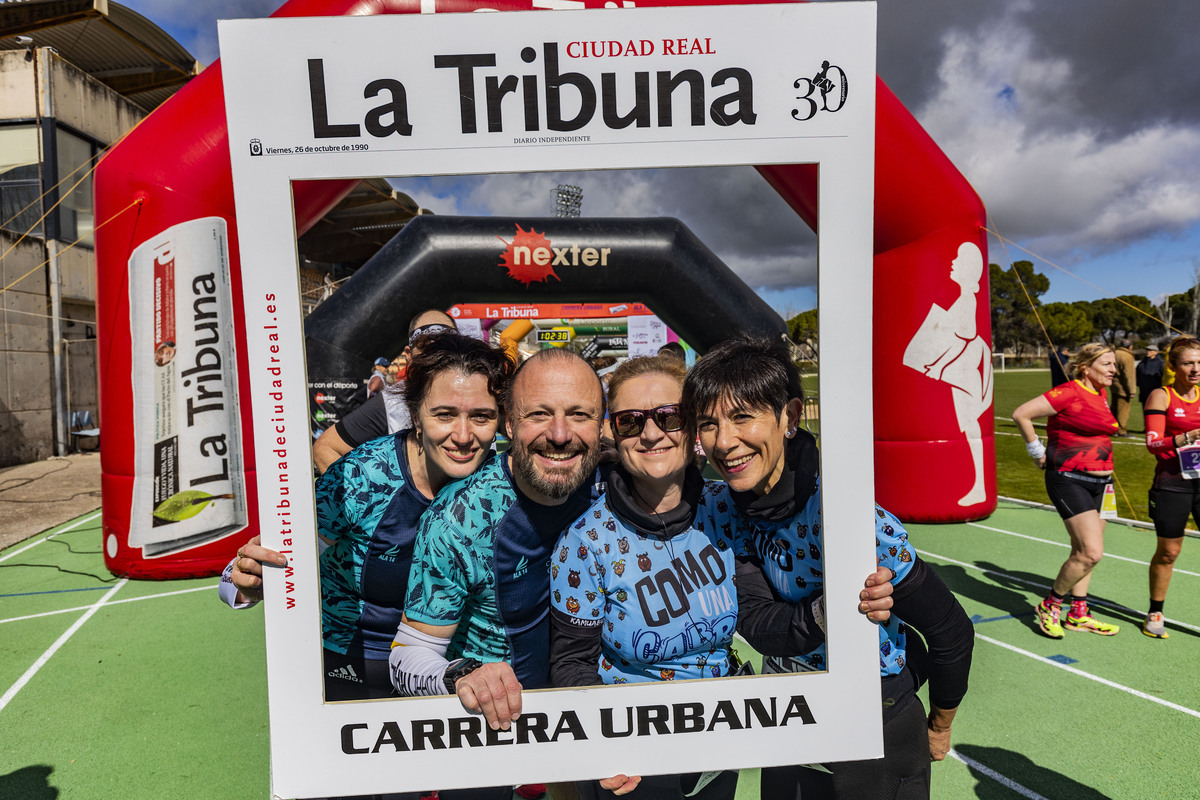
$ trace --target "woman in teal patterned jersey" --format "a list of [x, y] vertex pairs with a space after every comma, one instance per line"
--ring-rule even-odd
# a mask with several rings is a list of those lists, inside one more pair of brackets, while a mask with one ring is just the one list
[[[818, 452], [813, 437], [798, 427], [803, 400], [799, 376], [786, 351], [769, 340], [744, 335], [715, 346], [689, 373], [682, 395], [684, 414], [696, 418], [700, 441], [710, 463], [727, 482], [737, 518], [748, 528], [746, 559], [738, 559], [738, 588], [745, 621], [738, 631], [765, 656], [764, 671], [825, 670], [824, 637], [818, 647], [801, 648], [780, 633], [788, 612], [775, 616], [779, 598], [792, 603], [796, 619], [812, 612], [823, 626], [823, 539]], [[972, 623], [939, 577], [918, 558], [899, 520], [875, 506], [877, 562], [892, 573], [894, 615], [881, 627], [879, 656], [884, 724], [884, 759], [825, 764], [826, 772], [799, 766], [762, 769], [762, 798], [928, 798], [931, 760], [942, 760], [950, 749], [950, 724], [967, 687], [973, 640]], [[927, 676], [931, 708], [927, 718], [915, 691]], [[907, 626], [917, 629], [929, 643], [927, 655], [918, 636], [907, 635]]]
[[385, 697], [393, 694], [387, 665], [391, 644], [402, 615], [415, 537], [421, 515], [441, 488], [478, 470], [489, 457], [500, 417], [501, 400], [516, 365], [500, 350], [475, 339], [448, 332], [427, 338], [409, 363], [406, 391], [414, 428], [366, 442], [331, 465], [316, 484], [317, 525], [324, 547], [320, 557], [325, 684], [327, 701]]

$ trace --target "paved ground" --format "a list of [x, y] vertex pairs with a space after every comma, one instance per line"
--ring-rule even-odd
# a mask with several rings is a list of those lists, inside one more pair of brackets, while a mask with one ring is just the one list
[[100, 507], [101, 501], [100, 458], [99, 453], [82, 453], [4, 469], [0, 469], [0, 550], [8, 546]]

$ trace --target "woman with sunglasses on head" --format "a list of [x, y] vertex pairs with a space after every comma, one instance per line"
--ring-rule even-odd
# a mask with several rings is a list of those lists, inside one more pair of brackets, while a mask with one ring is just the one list
[[1163, 612], [1165, 598], [1173, 571], [1173, 564], [1179, 555], [1188, 518], [1200, 520], [1200, 479], [1185, 477], [1179, 450], [1200, 441], [1200, 340], [1189, 338], [1175, 342], [1168, 355], [1174, 381], [1170, 387], [1153, 389], [1145, 403], [1146, 446], [1156, 457], [1154, 481], [1149, 493], [1149, 505], [1157, 536], [1157, 546], [1149, 568], [1150, 607], [1141, 628], [1148, 637], [1168, 639]]
[[[422, 338], [409, 366], [405, 396], [413, 421], [412, 428], [367, 442], [333, 463], [316, 484], [317, 528], [324, 546], [319, 556], [326, 701], [387, 697], [393, 694], [388, 664], [392, 641], [403, 612], [411, 558], [420, 517], [441, 488], [478, 470], [490, 456], [501, 412], [501, 400], [516, 366], [503, 351], [472, 338], [446, 332]], [[258, 547], [251, 558], [240, 551], [234, 562], [245, 577], [256, 567], [253, 584], [242, 589], [222, 579], [222, 592], [240, 606], [261, 599], [261, 562], [287, 563], [280, 554]]]
[[[1087, 599], [1092, 570], [1102, 557], [1105, 521], [1100, 515], [1104, 494], [1113, 474], [1113, 449], [1110, 437], [1118, 431], [1118, 423], [1104, 396], [1118, 371], [1115, 350], [1106, 344], [1091, 343], [1079, 349], [1069, 370], [1074, 379], [1024, 403], [1011, 414], [1024, 439], [1028, 453], [1045, 473], [1046, 491], [1068, 530], [1072, 552], [1062, 565], [1047, 596], [1036, 607], [1038, 627], [1046, 637], [1063, 639], [1065, 630], [1089, 632], [1107, 636], [1118, 634], [1119, 626], [1092, 618]], [[1047, 418], [1047, 444], [1043, 447], [1034, 428], [1033, 420]], [[1063, 602], [1068, 593], [1073, 598], [1065, 620], [1061, 618]]]
[[[322, 473], [335, 461], [359, 445], [376, 438], [412, 428], [412, 420], [405, 397], [405, 380], [399, 379], [344, 416], [334, 425], [322, 432], [313, 445], [313, 461], [318, 473]], [[410, 321], [408, 328], [408, 343], [401, 355], [407, 364], [419, 347], [416, 342], [442, 333], [458, 331], [454, 319], [443, 311], [436, 309], [427, 309], [416, 314]]]
[[[812, 611], [819, 629], [824, 623], [821, 499], [818, 452], [813, 436], [799, 427], [803, 398], [798, 372], [784, 349], [768, 339], [743, 335], [718, 345], [697, 362], [685, 384], [682, 399], [684, 414], [696, 420], [700, 441], [710, 463], [727, 482], [737, 519], [747, 528], [746, 546], [738, 565], [739, 600], [747, 621], [738, 630], [764, 657], [764, 672], [820, 671], [826, 668], [825, 645], [800, 649], [779, 631], [788, 631]], [[929, 797], [930, 760], [943, 760], [950, 748], [951, 722], [966, 691], [973, 644], [972, 624], [952, 593], [911, 547], [899, 520], [875, 506], [875, 530], [878, 564], [893, 576], [892, 617], [878, 629], [885, 754], [882, 759], [824, 764], [825, 772], [801, 766], [762, 769], [763, 798], [811, 798]], [[756, 611], [781, 599], [793, 605], [791, 626]], [[915, 691], [927, 676], [932, 707], [927, 717]], [[909, 626], [920, 632], [928, 644], [927, 653], [919, 637], [907, 635]]]
[[[684, 363], [669, 355], [630, 359], [615, 370], [609, 385], [609, 425], [619, 460], [609, 477], [605, 496], [564, 532], [551, 563], [551, 675], [554, 686], [582, 686], [730, 676], [739, 669], [731, 638], [741, 622], [733, 556], [738, 535], [728, 488], [721, 482], [704, 481], [695, 463], [694, 430], [679, 406], [687, 370]], [[650, 798], [732, 798], [737, 788], [737, 772], [722, 772], [612, 779], [578, 784], [582, 799], [605, 796], [607, 792]], [[780, 615], [780, 625], [794, 636], [820, 637], [811, 607], [803, 609], [793, 630], [791, 614]], [[882, 599], [890, 588], [878, 586], [869, 596]], [[870, 607], [886, 610], [888, 601]]]

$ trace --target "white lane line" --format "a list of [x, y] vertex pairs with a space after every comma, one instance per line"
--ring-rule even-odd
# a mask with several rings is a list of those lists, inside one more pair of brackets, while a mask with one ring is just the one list
[[[1035, 588], [1039, 592], [1045, 592], [1051, 587], [1051, 583], [1042, 581], [1030, 581], [1007, 573], [986, 569], [970, 563], [933, 553], [927, 550], [921, 549], [920, 554], [965, 568], [1000, 577], [1006, 580]], [[1088, 600], [1091, 605], [1121, 612], [1136, 617], [1142, 616], [1146, 612], [1115, 603], [1089, 596]], [[1190, 624], [1164, 616], [1164, 621], [1178, 627], [1200, 632], [1200, 626]]]
[[2, 711], [17, 694], [36, 674], [41, 668], [73, 635], [86, 622], [118, 591], [127, 583], [129, 579], [122, 579], [95, 603], [88, 607], [87, 611], [60, 636], [35, 662], [0, 699], [0, 711]]
[[[998, 500], [1014, 504], [1023, 508], [1035, 508], [1056, 511], [1053, 505], [1011, 497], [998, 496]], [[1143, 521], [1122, 517], [1117, 517], [1109, 520], [1132, 528], [1155, 531], [1154, 522]], [[1191, 538], [1200, 538], [1200, 532], [1193, 529], [1184, 527], [1184, 536]]]
[[58, 535], [69, 531], [86, 523], [94, 520], [100, 516], [101, 511], [96, 511], [90, 516], [77, 520], [74, 524], [43, 537], [24, 546], [14, 551], [0, 557], [0, 562], [7, 560]]
[[[106, 605], [112, 606], [146, 600], [173, 596], [204, 591], [213, 591], [218, 584], [212, 585], [130, 598], [112, 601]], [[75, 607], [4, 619], [0, 619], [0, 624], [25, 620], [52, 616], [61, 614], [87, 610], [90, 606]]]
[[1195, 717], [1200, 718], [1200, 711], [1185, 707], [1126, 686], [1083, 671], [1000, 641], [975, 632], [976, 638], [1038, 661], [1047, 665], [1052, 666], [1134, 696]]
[[[1070, 549], [1070, 544], [1043, 539], [1029, 535], [968, 521], [967, 525], [983, 529], [1058, 547]], [[1104, 553], [1104, 558], [1119, 560], [1148, 567], [1150, 562], [1108, 553]], [[1200, 573], [1193, 572], [1175, 567], [1173, 573], [1187, 575], [1200, 578]]]
[[997, 782], [1014, 792], [1030, 800], [1048, 800], [1048, 799], [984, 765], [975, 760], [960, 754], [957, 750], [951, 749], [949, 755], [972, 769]]

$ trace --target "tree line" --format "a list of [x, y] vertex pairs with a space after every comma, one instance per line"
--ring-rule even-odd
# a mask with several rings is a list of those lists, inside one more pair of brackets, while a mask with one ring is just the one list
[[[1021, 259], [1005, 269], [994, 263], [989, 265], [993, 351], [1007, 351], [1019, 356], [1042, 345], [1048, 345], [1047, 336], [1056, 347], [1064, 345], [1073, 348], [1088, 342], [1102, 340], [1110, 345], [1127, 338], [1137, 345], [1176, 335], [1175, 329], [1195, 331], [1200, 314], [1200, 295], [1196, 285], [1184, 292], [1168, 296], [1156, 305], [1143, 295], [1127, 295], [1090, 301], [1041, 303], [1040, 297], [1051, 287], [1049, 279], [1034, 269], [1032, 262]], [[1045, 334], [1038, 324], [1038, 316], [1045, 328]]]
[[[1020, 259], [1007, 269], [989, 263], [992, 339], [993, 352], [1010, 352], [1019, 357], [1053, 342], [1055, 347], [1066, 345], [1072, 349], [1087, 342], [1102, 340], [1110, 344], [1128, 338], [1137, 346], [1174, 336], [1179, 331], [1195, 332], [1200, 326], [1200, 268], [1194, 285], [1186, 291], [1168, 296], [1156, 305], [1143, 295], [1127, 295], [1090, 301], [1042, 303], [1040, 298], [1050, 289], [1050, 278], [1035, 270], [1032, 262]], [[786, 322], [798, 358], [817, 360], [819, 347], [817, 309], [812, 309], [795, 315]], [[1045, 327], [1045, 334], [1038, 322], [1038, 316]]]

